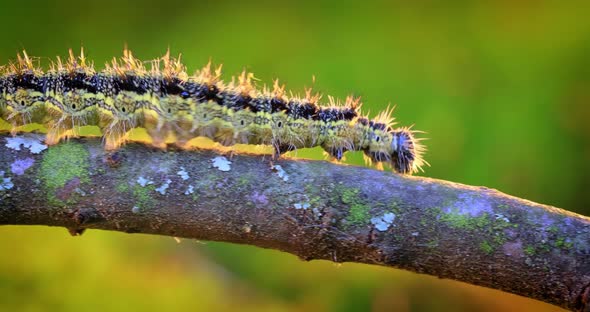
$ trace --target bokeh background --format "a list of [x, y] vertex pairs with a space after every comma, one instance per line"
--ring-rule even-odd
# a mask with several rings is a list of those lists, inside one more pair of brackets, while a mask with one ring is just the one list
[[[362, 96], [365, 108], [374, 114], [389, 104], [398, 104], [395, 115], [400, 124], [426, 131], [429, 167], [423, 175], [469, 184], [487, 186], [521, 197], [590, 215], [590, 14], [588, 1], [500, 1], [471, 4], [466, 1], [366, 2], [272, 1], [255, 3], [215, 1], [210, 2], [156, 1], [1, 1], [0, 6], [0, 62], [4, 64], [24, 48], [34, 56], [55, 57], [81, 45], [98, 66], [120, 54], [125, 43], [142, 59], [157, 58], [169, 47], [173, 53], [181, 53], [191, 72], [211, 60], [224, 65], [226, 79], [244, 69], [253, 71], [263, 84], [278, 78], [297, 93], [308, 87], [342, 98], [351, 93]], [[288, 254], [246, 246], [186, 240], [179, 243], [168, 237], [89, 231], [81, 237], [71, 237], [60, 228], [0, 226], [0, 311], [224, 310], [265, 311], [443, 311], [500, 310], [559, 311], [554, 306], [496, 291], [386, 268], [354, 264], [337, 265], [323, 261], [303, 262]], [[304, 154], [321, 159], [317, 151]], [[361, 163], [360, 157], [352, 156], [349, 161]]]

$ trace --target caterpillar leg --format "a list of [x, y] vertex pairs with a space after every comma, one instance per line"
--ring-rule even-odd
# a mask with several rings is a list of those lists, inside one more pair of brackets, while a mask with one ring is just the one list
[[341, 161], [343, 157], [344, 152], [344, 148], [340, 147], [338, 147], [330, 150], [329, 154], [338, 161]]
[[194, 138], [194, 136], [191, 131], [193, 125], [193, 121], [190, 116], [184, 116], [184, 118], [180, 118], [174, 125], [173, 130], [173, 134], [175, 139], [173, 144], [177, 147], [181, 149], [187, 149], [187, 144], [190, 140]]
[[250, 138], [252, 135], [251, 133], [247, 132], [239, 132], [234, 134], [234, 142], [237, 144], [249, 144], [250, 140]]
[[45, 138], [45, 144], [50, 145], [55, 145], [60, 142], [61, 138], [61, 134], [56, 133], [56, 131], [49, 130]]
[[103, 138], [104, 142], [105, 149], [108, 151], [111, 151], [119, 149], [126, 142], [128, 138], [128, 133], [123, 133], [125, 134], [105, 134]]
[[254, 125], [253, 135], [248, 138], [249, 139], [248, 144], [271, 145], [273, 138], [272, 130], [270, 126]]
[[152, 128], [148, 128], [147, 130], [148, 134], [152, 140], [151, 145], [157, 148], [164, 149], [167, 147], [166, 140], [168, 133], [169, 132], [164, 129], [160, 129], [160, 130]]
[[47, 145], [53, 145], [58, 143], [63, 140], [67, 140], [71, 138], [76, 138], [80, 136], [80, 127], [87, 125], [87, 116], [71, 116], [60, 118], [56, 123], [52, 122], [48, 124], [47, 129], [47, 133], [45, 141]]
[[125, 143], [128, 139], [129, 131], [139, 126], [144, 126], [143, 110], [138, 105], [133, 93], [126, 91], [122, 91], [113, 98], [108, 96], [99, 109], [99, 127], [103, 134], [105, 149], [110, 150], [115, 150]]
[[225, 125], [217, 129], [216, 134], [215, 132], [214, 140], [224, 146], [230, 146], [234, 145], [234, 133], [233, 128], [229, 125]]
[[78, 137], [78, 131], [75, 130], [77, 129], [69, 128], [71, 129], [58, 127], [56, 128], [51, 128], [49, 129], [45, 139], [45, 143], [48, 145], [54, 145], [65, 139], [73, 138], [74, 137]]
[[193, 138], [188, 131], [180, 131], [176, 133], [175, 138], [174, 145], [179, 148], [182, 149], [187, 149], [187, 145], [189, 141]]
[[166, 149], [167, 147], [166, 140], [160, 136], [156, 135], [157, 136], [152, 135], [152, 146], [153, 146], [160, 149]]
[[205, 137], [210, 139], [213, 140], [215, 139], [215, 134], [217, 131], [217, 126], [213, 125], [208, 125], [206, 126], [201, 127], [195, 132], [199, 134], [197, 135], [200, 136]]
[[292, 145], [284, 144], [273, 144], [274, 150], [273, 156], [273, 160], [278, 160], [281, 156], [281, 155], [291, 151], [293, 151], [297, 149], [296, 146]]
[[103, 134], [103, 140], [106, 150], [115, 150], [119, 148], [128, 141], [129, 131], [135, 127], [134, 121], [129, 120], [120, 120], [114, 119], [106, 126], [100, 127]]
[[168, 134], [168, 128], [163, 118], [160, 118], [156, 110], [145, 111], [143, 121], [143, 125], [147, 132], [151, 140], [151, 145], [157, 148], [164, 149], [166, 148], [166, 138]]

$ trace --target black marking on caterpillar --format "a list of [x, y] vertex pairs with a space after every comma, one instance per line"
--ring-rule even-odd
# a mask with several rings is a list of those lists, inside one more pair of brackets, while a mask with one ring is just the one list
[[122, 57], [106, 64], [106, 68], [98, 72], [87, 61], [82, 50], [78, 57], [70, 50], [68, 61], [62, 62], [59, 56], [47, 72], [42, 71], [36, 61], [24, 52], [16, 60], [1, 68], [0, 85], [0, 117], [12, 125], [11, 131], [16, 134], [22, 126], [32, 123], [43, 124], [47, 129], [46, 143], [55, 144], [64, 139], [77, 136], [81, 126], [94, 125], [101, 129], [106, 149], [114, 150], [126, 142], [129, 131], [134, 128], [145, 128], [152, 139], [152, 145], [165, 149], [168, 138], [172, 137], [177, 145], [183, 147], [189, 140], [201, 136], [209, 138], [226, 146], [238, 144], [260, 144], [273, 146], [277, 157], [286, 152], [301, 148], [320, 146], [335, 159], [340, 160], [347, 151], [362, 151], [373, 162], [390, 164], [398, 173], [414, 173], [426, 164], [422, 157], [425, 149], [410, 128], [393, 128], [392, 110], [388, 109], [371, 120], [360, 113], [361, 102], [350, 96], [342, 103], [329, 96], [326, 105], [320, 105], [321, 96], [307, 89], [304, 97], [287, 96], [284, 86], [275, 81], [272, 88], [256, 89], [252, 81], [254, 76], [245, 72], [227, 84], [221, 80], [221, 68], [213, 69], [210, 63], [190, 77], [179, 58], [172, 58], [169, 52], [162, 57], [148, 62], [150, 69], [125, 49]]

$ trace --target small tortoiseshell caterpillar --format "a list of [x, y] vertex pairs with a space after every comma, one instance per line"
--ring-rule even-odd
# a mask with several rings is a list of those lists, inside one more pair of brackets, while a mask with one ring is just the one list
[[0, 117], [11, 125], [14, 134], [23, 126], [34, 122], [47, 128], [46, 144], [55, 144], [64, 138], [77, 137], [81, 126], [94, 125], [101, 129], [106, 149], [113, 150], [124, 144], [131, 129], [144, 127], [151, 138], [154, 146], [165, 148], [171, 137], [179, 147], [185, 147], [190, 140], [197, 137], [206, 137], [225, 146], [240, 144], [271, 145], [275, 151], [275, 158], [290, 150], [319, 146], [339, 161], [347, 151], [362, 151], [373, 162], [390, 164], [396, 172], [405, 174], [418, 171], [426, 163], [422, 157], [424, 149], [414, 131], [407, 127], [395, 128], [391, 110], [386, 110], [372, 120], [360, 113], [361, 102], [350, 96], [343, 103], [331, 97], [322, 106], [319, 102], [321, 97], [308, 90], [304, 97], [287, 95], [284, 86], [275, 81], [272, 88], [256, 89], [253, 83], [253, 75], [245, 72], [227, 84], [221, 80], [221, 68], [213, 69], [210, 63], [190, 77], [179, 58], [172, 58], [169, 52], [162, 57], [146, 63], [139, 60], [126, 48], [121, 58], [115, 58], [101, 71], [97, 71], [86, 59], [83, 52], [77, 57], [71, 50], [67, 62], [57, 58], [46, 72], [42, 71], [36, 61], [24, 52], [15, 61], [0, 69]]

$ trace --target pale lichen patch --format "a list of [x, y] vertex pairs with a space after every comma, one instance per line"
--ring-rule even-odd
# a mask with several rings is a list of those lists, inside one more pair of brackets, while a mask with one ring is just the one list
[[385, 231], [389, 229], [396, 217], [394, 213], [390, 212], [386, 213], [381, 216], [371, 218], [371, 222], [375, 227], [377, 230], [381, 231]]
[[287, 182], [289, 179], [289, 177], [285, 170], [279, 165], [274, 165], [273, 164], [272, 169], [283, 181]]
[[510, 221], [507, 217], [500, 213], [497, 213], [494, 215], [496, 220], [502, 221], [508, 223], [510, 223]]
[[193, 185], [189, 185], [187, 189], [184, 193], [184, 195], [189, 195], [194, 193], [194, 187]]
[[87, 195], [85, 191], [78, 187], [79, 188], [75, 188], [74, 191], [76, 193], [80, 195], [81, 196], [85, 196]]
[[231, 161], [229, 161], [226, 157], [222, 156], [218, 156], [212, 159], [213, 165], [213, 167], [217, 168], [221, 171], [228, 172], [226, 171], [230, 171], [231, 167]]
[[186, 171], [184, 167], [180, 167], [180, 169], [177, 173], [181, 178], [181, 179], [186, 181], [187, 180], [189, 179], [189, 175], [187, 171]]
[[155, 189], [155, 191], [159, 192], [160, 194], [165, 195], [167, 190], [168, 189], [170, 184], [172, 181], [169, 179], [167, 179], [161, 186]]
[[0, 191], [5, 191], [10, 189], [14, 187], [14, 185], [10, 177], [6, 177], [4, 176], [5, 172], [4, 171], [0, 171]]
[[306, 202], [304, 203], [296, 203], [294, 204], [294, 208], [298, 210], [301, 209], [307, 210], [311, 205], [309, 205], [311, 204]]
[[316, 207], [315, 207], [311, 209], [313, 210], [312, 211], [314, 215], [317, 218], [315, 219], [319, 219], [323, 216], [323, 212], [319, 209]]
[[29, 157], [27, 157], [27, 158], [15, 160], [11, 165], [11, 171], [16, 175], [23, 175], [26, 170], [31, 167], [34, 163], [34, 159]]
[[137, 179], [137, 183], [141, 186], [144, 187], [148, 185], [154, 184], [154, 182], [150, 180], [145, 178], [142, 176], [141, 176]]
[[43, 141], [43, 137], [39, 135], [33, 134], [28, 135], [24, 135], [13, 137], [6, 138], [7, 143], [4, 145], [7, 147], [14, 150], [19, 151], [21, 150], [21, 144], [25, 149], [29, 149], [30, 152], [34, 154], [40, 154], [43, 150], [47, 149], [47, 145], [40, 143]]

